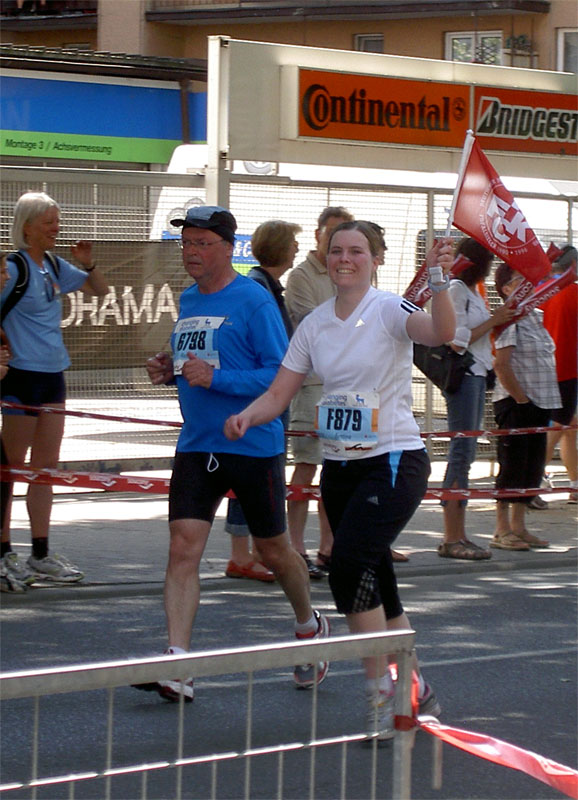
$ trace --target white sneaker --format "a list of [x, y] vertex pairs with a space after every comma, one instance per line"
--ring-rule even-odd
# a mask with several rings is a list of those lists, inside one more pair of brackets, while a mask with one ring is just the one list
[[[310, 689], [319, 684], [326, 678], [330, 665], [328, 661], [322, 661], [314, 664], [299, 665], [295, 666], [293, 675], [296, 688], [301, 689]], [[330, 624], [328, 618], [314, 609], [314, 614], [318, 624], [317, 632], [309, 635], [295, 634], [298, 640], [310, 640], [330, 637]]]
[[534, 495], [528, 503], [528, 507], [535, 510], [544, 510], [548, 508], [548, 503], [545, 501], [538, 495]]
[[193, 679], [189, 678], [183, 681], [179, 680], [171, 680], [159, 681], [157, 690], [160, 696], [171, 702], [179, 702], [182, 693], [185, 702], [192, 702], [194, 699], [194, 692]]
[[[184, 680], [163, 680], [150, 683], [140, 684], [131, 684], [131, 687], [143, 691], [156, 691], [162, 698], [172, 702], [179, 702], [182, 694], [184, 702], [193, 702], [194, 698], [194, 687], [193, 678], [188, 678]], [[164, 652], [164, 655], [180, 655], [181, 651], [175, 653], [174, 648], [170, 647]], [[187, 651], [182, 651], [183, 654]]]
[[5, 593], [23, 593], [27, 591], [27, 586], [16, 578], [14, 574], [8, 570], [4, 563], [4, 558], [0, 562], [0, 592]]
[[385, 741], [394, 737], [395, 733], [394, 705], [395, 699], [395, 693], [382, 691], [376, 692], [371, 692], [366, 695], [367, 701], [367, 725], [366, 730], [368, 739], [377, 738], [378, 741]]
[[41, 559], [37, 559], [32, 556], [27, 559], [27, 564], [34, 574], [36, 578], [43, 580], [68, 583], [81, 581], [84, 577], [84, 573], [63, 556], [53, 553]]
[[18, 581], [23, 584], [28, 585], [34, 582], [34, 575], [27, 565], [19, 560], [18, 554], [13, 551], [9, 551], [2, 559], [2, 564], [5, 568], [6, 572], [10, 574]]
[[433, 690], [429, 684], [425, 683], [425, 687], [424, 694], [418, 698], [419, 714], [432, 716], [438, 718], [441, 713], [441, 707]]

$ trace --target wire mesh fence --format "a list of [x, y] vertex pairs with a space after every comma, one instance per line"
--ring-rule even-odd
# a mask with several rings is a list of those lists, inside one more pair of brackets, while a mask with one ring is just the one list
[[[175, 239], [179, 234], [169, 221], [189, 206], [205, 202], [204, 177], [194, 174], [181, 176], [152, 172], [4, 166], [0, 194], [0, 247], [10, 250], [10, 228], [14, 203], [25, 190], [43, 190], [55, 198], [61, 207], [61, 230], [56, 253], [70, 259], [70, 244], [79, 239], [93, 240], [95, 258], [106, 274], [111, 290], [105, 298], [92, 298], [77, 292], [62, 297], [63, 336], [73, 363], [67, 375], [69, 405], [74, 409], [151, 419], [180, 419], [174, 388], [152, 388], [143, 367], [148, 356], [167, 347], [178, 309], [179, 295], [189, 283]], [[279, 218], [300, 224], [298, 261], [314, 248], [317, 217], [325, 206], [345, 206], [356, 218], [374, 220], [384, 227], [387, 249], [385, 264], [378, 269], [378, 288], [402, 294], [423, 260], [427, 242], [445, 229], [451, 198], [450, 190], [368, 185], [334, 185], [259, 176], [237, 181], [233, 175], [229, 204], [238, 222], [238, 239], [233, 263], [242, 272], [253, 264], [249, 243], [253, 230], [266, 219]], [[98, 462], [99, 469], [126, 459], [149, 465], [173, 450], [178, 432], [144, 425], [101, 421], [90, 426], [90, 439], [86, 440], [87, 421], [67, 419], [62, 455], [63, 462]], [[537, 205], [544, 223], [555, 221], [550, 227], [533, 228], [544, 243], [567, 241], [572, 230], [573, 201], [563, 197], [528, 196], [524, 202]], [[414, 413], [423, 430], [444, 430], [446, 426], [445, 402], [439, 391], [414, 369], [413, 385]], [[429, 446], [432, 458], [445, 458], [449, 442], [435, 439]], [[478, 457], [493, 459], [494, 447], [491, 442], [479, 441]], [[485, 428], [493, 427], [491, 404], [487, 402]], [[500, 302], [488, 280], [490, 308]]]

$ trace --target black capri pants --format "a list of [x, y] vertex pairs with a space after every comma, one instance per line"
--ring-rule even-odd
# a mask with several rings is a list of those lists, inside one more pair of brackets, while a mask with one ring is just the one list
[[[497, 455], [499, 470], [495, 483], [495, 489], [540, 488], [545, 467], [546, 449], [546, 433], [536, 433], [532, 434], [504, 436], [498, 437], [497, 448]], [[549, 425], [550, 412], [531, 403], [518, 404], [511, 396], [493, 403], [496, 423], [500, 429], [540, 427]], [[532, 498], [523, 496], [509, 498], [507, 502], [528, 504]]]
[[551, 411], [551, 419], [561, 425], [570, 425], [576, 411], [578, 400], [578, 378], [573, 378], [567, 380], [558, 382], [558, 385], [561, 397], [562, 407]]
[[321, 478], [321, 494], [334, 536], [329, 582], [337, 609], [342, 614], [358, 613], [383, 606], [388, 619], [396, 618], [403, 613], [391, 556], [391, 546], [417, 509], [426, 491], [431, 467], [426, 451], [421, 449], [395, 452], [357, 460], [341, 461], [324, 460]]

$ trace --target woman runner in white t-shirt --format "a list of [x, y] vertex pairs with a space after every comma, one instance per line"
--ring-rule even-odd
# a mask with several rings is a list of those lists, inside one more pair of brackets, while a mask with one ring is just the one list
[[[224, 433], [232, 440], [243, 436], [248, 428], [274, 418], [285, 409], [311, 369], [322, 378], [324, 395], [318, 406], [317, 431], [324, 449], [321, 491], [335, 539], [329, 581], [338, 612], [343, 613], [352, 634], [411, 628], [398, 595], [390, 548], [419, 505], [426, 490], [430, 466], [412, 411], [411, 384], [413, 341], [434, 346], [454, 338], [455, 318], [446, 275], [453, 263], [450, 240], [439, 242], [427, 255], [433, 293], [431, 316], [397, 295], [375, 289], [370, 283], [379, 261], [380, 237], [367, 222], [355, 221], [340, 224], [331, 235], [326, 265], [338, 295], [319, 306], [303, 320], [295, 332], [281, 367], [270, 389], [239, 414], [228, 418]], [[394, 736], [393, 684], [385, 657], [365, 659], [368, 706], [368, 731], [382, 740]], [[424, 682], [415, 663], [420, 682], [420, 713], [439, 714], [440, 708], [432, 689]]]

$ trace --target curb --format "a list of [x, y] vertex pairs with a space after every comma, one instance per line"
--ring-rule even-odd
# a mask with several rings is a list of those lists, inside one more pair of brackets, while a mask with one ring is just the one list
[[[164, 588], [164, 580], [137, 583], [92, 583], [52, 586], [41, 586], [22, 594], [5, 593], [2, 597], [3, 602], [22, 601], [29, 605], [43, 604], [47, 602], [71, 601], [75, 602], [93, 598], [120, 597], [144, 597], [162, 595]], [[550, 558], [546, 561], [533, 562], [518, 560], [499, 561], [492, 559], [478, 562], [453, 559], [439, 565], [426, 565], [422, 566], [401, 564], [396, 566], [396, 575], [399, 580], [416, 577], [434, 577], [458, 574], [511, 572], [544, 570], [564, 568], [578, 568], [578, 551], [568, 555]], [[225, 581], [231, 581], [224, 575], [218, 576], [212, 575], [201, 575], [202, 586], [215, 589], [220, 588]], [[264, 587], [281, 589], [278, 584], [268, 584], [256, 581], [236, 581], [237, 586], [249, 584], [251, 588]], [[312, 586], [329, 588], [327, 581], [316, 581]]]

